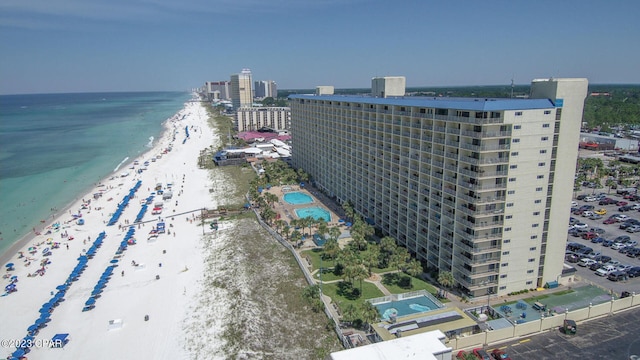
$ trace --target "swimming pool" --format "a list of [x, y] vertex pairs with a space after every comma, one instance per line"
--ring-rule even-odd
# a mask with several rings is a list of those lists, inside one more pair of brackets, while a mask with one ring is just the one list
[[284, 194], [284, 201], [290, 204], [296, 205], [313, 203], [313, 201], [312, 197], [304, 193], [300, 192], [292, 192]]
[[313, 217], [316, 221], [321, 219], [327, 222], [331, 222], [331, 217], [330, 213], [326, 210], [319, 207], [306, 207], [308, 208], [295, 209], [296, 215], [300, 218]]
[[396, 317], [425, 312], [438, 309], [440, 307], [425, 296], [416, 297], [400, 300], [383, 303], [375, 305], [381, 315], [381, 320], [389, 320], [391, 315], [395, 314]]

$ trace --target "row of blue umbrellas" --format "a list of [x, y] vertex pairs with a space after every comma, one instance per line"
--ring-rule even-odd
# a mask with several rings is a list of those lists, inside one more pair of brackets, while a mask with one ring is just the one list
[[135, 230], [134, 226], [130, 226], [125, 236], [121, 242], [116, 254], [119, 254], [123, 252], [127, 248], [129, 240], [134, 236]]
[[86, 255], [89, 258], [93, 258], [93, 257], [97, 251], [101, 246], [104, 238], [105, 236], [105, 232], [101, 232], [99, 236], [94, 241], [91, 247], [87, 250]]
[[141, 222], [143, 217], [147, 210], [148, 206], [146, 203], [142, 205], [141, 209], [137, 215], [135, 220], [136, 224], [137, 222]]
[[142, 182], [139, 179], [134, 186], [130, 190], [128, 194], [124, 196], [123, 200], [118, 205], [116, 210], [109, 221], [107, 225], [111, 226], [117, 223], [121, 215], [123, 210], [125, 209], [128, 204], [130, 200], [135, 194], [140, 187]]
[[94, 308], [97, 296], [98, 298], [106, 286], [111, 276], [116, 265], [114, 263], [106, 268], [91, 293], [90, 297], [85, 303], [85, 305], [82, 311], [86, 311], [90, 310]]

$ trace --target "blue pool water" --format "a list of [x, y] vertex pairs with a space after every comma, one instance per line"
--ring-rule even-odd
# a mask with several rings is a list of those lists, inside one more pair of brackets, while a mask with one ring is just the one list
[[313, 201], [312, 197], [304, 193], [300, 192], [290, 192], [292, 193], [288, 193], [284, 194], [284, 201], [290, 204], [296, 205], [313, 203]]
[[331, 216], [329, 212], [319, 207], [306, 207], [308, 208], [295, 209], [295, 212], [298, 217], [302, 219], [310, 216], [316, 220], [322, 219], [327, 222], [331, 222]]
[[418, 297], [374, 305], [378, 308], [382, 320], [388, 320], [391, 315], [395, 313], [397, 317], [434, 310], [440, 308], [425, 296], [420, 296]]

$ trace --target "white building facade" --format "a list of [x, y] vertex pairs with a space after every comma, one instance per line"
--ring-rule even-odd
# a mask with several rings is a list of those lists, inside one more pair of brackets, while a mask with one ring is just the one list
[[291, 112], [290, 108], [286, 107], [240, 107], [236, 113], [236, 127], [239, 132], [250, 131], [255, 131], [264, 127], [279, 131], [288, 130], [290, 126]]
[[231, 75], [231, 98], [232, 104], [235, 109], [246, 106], [251, 106], [253, 102], [252, 77], [250, 69], [245, 68], [238, 74]]
[[587, 90], [587, 79], [546, 79], [532, 81], [531, 99], [494, 99], [338, 96], [334, 95], [290, 95], [293, 166], [305, 169], [318, 187], [341, 203], [349, 201], [355, 210], [386, 235], [393, 237], [430, 268], [452, 272], [459, 288], [470, 296], [501, 294], [538, 287], [557, 280], [562, 271], [582, 112]]

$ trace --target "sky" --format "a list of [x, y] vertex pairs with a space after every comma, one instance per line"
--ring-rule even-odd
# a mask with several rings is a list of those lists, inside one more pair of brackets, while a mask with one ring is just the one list
[[252, 69], [253, 80], [275, 80], [279, 89], [310, 89], [320, 85], [332, 85], [338, 88], [368, 88], [374, 76], [405, 76], [407, 86], [452, 86], [509, 84], [512, 78], [516, 84], [528, 84], [532, 79], [554, 77], [586, 77], [593, 84], [640, 84], [640, 1], [542, 0], [531, 1], [497, 0], [398, 0], [133, 0], [1, 0], [0, 5], [0, 94], [120, 91], [157, 91], [186, 90], [203, 85], [205, 81], [227, 80], [244, 68]]

